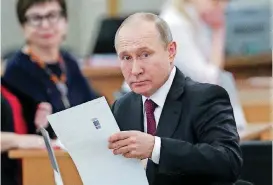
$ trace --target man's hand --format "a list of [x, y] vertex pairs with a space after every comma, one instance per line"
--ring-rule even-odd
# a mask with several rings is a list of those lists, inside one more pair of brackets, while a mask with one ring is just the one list
[[36, 112], [35, 117], [34, 123], [35, 123], [37, 129], [42, 127], [43, 128], [49, 127], [48, 126], [48, 122], [46, 117], [52, 113], [52, 108], [51, 104], [50, 104], [46, 102], [43, 102], [39, 104]]
[[[26, 134], [28, 135], [16, 135], [16, 138], [17, 148], [22, 149], [44, 149], [46, 147], [45, 144], [43, 137], [38, 135], [30, 134]], [[53, 147], [57, 145], [53, 142], [52, 141]]]
[[123, 131], [112, 135], [109, 139], [109, 149], [113, 149], [113, 153], [116, 155], [120, 154], [127, 158], [132, 158], [143, 159], [150, 158], [152, 155], [153, 147], [154, 149], [155, 138], [154, 136], [138, 131]]

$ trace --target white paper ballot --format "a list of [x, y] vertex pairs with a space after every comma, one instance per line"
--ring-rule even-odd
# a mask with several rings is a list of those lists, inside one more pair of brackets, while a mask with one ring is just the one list
[[148, 185], [145, 170], [140, 160], [134, 159], [128, 159], [120, 155], [114, 155], [110, 149], [108, 149], [108, 140], [111, 135], [119, 131], [119, 128], [107, 102], [105, 98], [102, 97], [80, 105], [48, 116], [48, 120], [50, 123], [58, 138], [67, 150], [75, 164], [84, 185]]

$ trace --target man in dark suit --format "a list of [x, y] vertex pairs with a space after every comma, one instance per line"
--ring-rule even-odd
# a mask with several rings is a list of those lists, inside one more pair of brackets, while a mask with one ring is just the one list
[[176, 44], [173, 40], [169, 29], [166, 23], [156, 15], [147, 13], [137, 13], [126, 19], [117, 32], [115, 41], [115, 45], [120, 62], [122, 72], [132, 91], [115, 102], [111, 108], [121, 131], [109, 137], [109, 147], [117, 155], [122, 155], [127, 158], [148, 159], [146, 173], [150, 185], [212, 185], [231, 184], [236, 181], [240, 173], [242, 163], [241, 152], [238, 144], [239, 140], [231, 104], [227, 93], [224, 89], [217, 85], [197, 83], [186, 77], [173, 65], [176, 52]]

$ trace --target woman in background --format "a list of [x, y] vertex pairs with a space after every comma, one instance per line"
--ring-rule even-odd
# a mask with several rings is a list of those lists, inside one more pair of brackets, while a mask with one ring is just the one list
[[[65, 109], [92, 100], [98, 96], [90, 89], [86, 80], [81, 73], [76, 60], [68, 53], [59, 49], [66, 35], [67, 29], [67, 10], [65, 0], [18, 0], [17, 5], [17, 16], [24, 33], [26, 41], [26, 45], [19, 51], [7, 62], [7, 66], [3, 78], [10, 86], [32, 98], [36, 102], [48, 102], [52, 107], [52, 112], [54, 113]], [[54, 133], [51, 127], [49, 126], [48, 130], [51, 136], [54, 137]]]
[[177, 54], [175, 64], [185, 75], [190, 77], [195, 81], [212, 83], [217, 84], [220, 70], [222, 70], [224, 62], [225, 27], [225, 10], [228, 0], [171, 0], [163, 8], [160, 16], [167, 22], [171, 30], [174, 39], [177, 43]]
[[224, 63], [225, 31], [226, 30], [225, 23], [225, 9], [229, 1], [230, 0], [170, 0], [163, 9], [160, 16], [167, 22], [171, 30], [174, 40], [177, 44], [177, 53], [175, 61], [175, 65], [187, 76], [198, 82], [217, 84], [223, 87], [228, 92], [233, 107], [237, 128], [240, 130], [244, 129], [247, 123], [245, 117], [237, 92], [235, 81], [232, 74], [223, 70]]

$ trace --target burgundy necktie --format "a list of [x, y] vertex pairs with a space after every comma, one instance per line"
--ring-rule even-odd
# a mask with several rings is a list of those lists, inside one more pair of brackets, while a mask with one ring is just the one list
[[155, 103], [151, 100], [146, 99], [144, 106], [145, 106], [145, 109], [147, 121], [147, 133], [153, 135], [155, 135], [156, 129], [156, 123], [154, 113], [156, 107], [157, 107], [156, 103]]

